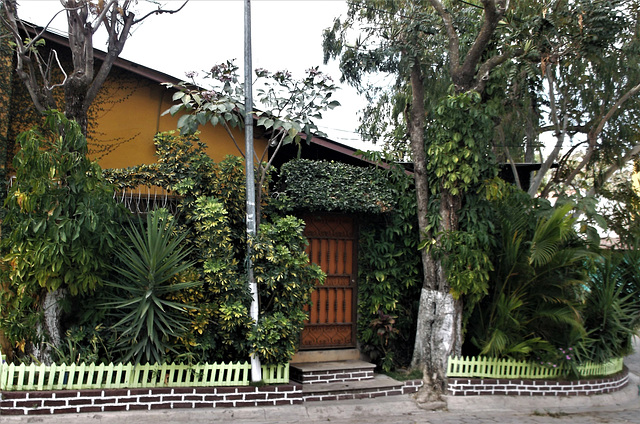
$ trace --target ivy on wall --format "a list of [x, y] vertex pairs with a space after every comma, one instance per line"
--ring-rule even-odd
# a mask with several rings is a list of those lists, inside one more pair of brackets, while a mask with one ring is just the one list
[[359, 345], [372, 361], [386, 370], [409, 364], [415, 335], [415, 325], [422, 271], [419, 252], [416, 208], [413, 179], [401, 166], [393, 165], [389, 158], [378, 152], [364, 153], [366, 159], [374, 163], [385, 163], [386, 167], [366, 168], [340, 163], [298, 159], [289, 162], [281, 167], [279, 191], [275, 194], [284, 210], [296, 210], [350, 213], [358, 215], [359, 226], [358, 257], [358, 311], [357, 334]]
[[381, 169], [368, 167], [359, 167], [342, 163], [301, 159], [296, 159], [288, 162], [281, 167], [280, 174], [280, 189], [274, 194], [278, 199], [283, 210], [299, 210], [352, 213], [380, 213], [391, 210], [395, 205], [393, 189], [386, 183], [385, 171]]

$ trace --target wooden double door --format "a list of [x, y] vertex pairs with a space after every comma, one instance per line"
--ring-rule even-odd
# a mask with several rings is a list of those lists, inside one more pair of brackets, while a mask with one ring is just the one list
[[357, 256], [357, 226], [354, 218], [349, 216], [322, 214], [315, 215], [310, 214], [303, 217], [306, 225], [304, 234], [309, 241], [307, 252], [312, 262], [319, 265], [326, 275], [326, 283], [317, 286], [311, 297], [312, 303], [309, 309], [309, 318], [301, 335], [300, 350], [314, 350], [332, 348], [352, 348], [356, 346]]

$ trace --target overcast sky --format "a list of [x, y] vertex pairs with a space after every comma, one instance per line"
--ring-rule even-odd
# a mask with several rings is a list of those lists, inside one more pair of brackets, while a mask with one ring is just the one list
[[[200, 71], [210, 69], [212, 65], [234, 58], [242, 71], [244, 6], [244, 0], [191, 0], [180, 13], [171, 15], [152, 16], [135, 28], [122, 53], [121, 57], [182, 79], [188, 71]], [[341, 0], [251, 0], [252, 18], [253, 62], [254, 68], [264, 68], [272, 71], [288, 69], [296, 76], [302, 76], [305, 70], [313, 66], [321, 65], [321, 69], [339, 82], [340, 74], [336, 63], [322, 64], [322, 30], [332, 25], [334, 18], [347, 12], [346, 2]], [[344, 86], [336, 95], [342, 106], [326, 114], [319, 126], [330, 138], [358, 148], [371, 149], [372, 145], [359, 142], [355, 130], [358, 125], [358, 113], [365, 101], [356, 95], [353, 89]], [[21, 18], [44, 26], [61, 7], [58, 0], [20, 0], [18, 12]], [[66, 32], [66, 19], [63, 13], [52, 24], [53, 29]], [[163, 1], [169, 8], [178, 8], [182, 1]], [[97, 41], [94, 47], [101, 48], [101, 44]]]

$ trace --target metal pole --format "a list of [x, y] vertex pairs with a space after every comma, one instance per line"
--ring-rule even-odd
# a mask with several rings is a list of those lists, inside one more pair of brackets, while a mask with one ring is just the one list
[[[244, 80], [245, 102], [245, 154], [246, 176], [246, 213], [247, 235], [249, 239], [256, 235], [256, 218], [254, 161], [253, 124], [252, 74], [251, 25], [251, 7], [250, 0], [245, 0], [244, 9]], [[252, 300], [250, 310], [251, 317], [257, 326], [259, 314], [258, 291], [253, 272], [253, 267], [251, 259], [251, 248], [247, 244], [247, 274]], [[257, 382], [262, 380], [260, 359], [257, 354], [251, 354], [251, 382]]]

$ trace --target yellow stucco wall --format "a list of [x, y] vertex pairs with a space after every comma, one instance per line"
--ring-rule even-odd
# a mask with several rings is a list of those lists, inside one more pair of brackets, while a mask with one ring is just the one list
[[[153, 138], [156, 133], [176, 129], [178, 116], [162, 115], [173, 103], [171, 99], [173, 91], [155, 82], [125, 71], [114, 72], [105, 85], [91, 112], [90, 120], [95, 124], [90, 128], [88, 137], [90, 155], [99, 161], [102, 168], [122, 168], [142, 164], [150, 164], [156, 161]], [[208, 145], [207, 153], [216, 163], [228, 155], [239, 155], [239, 151], [223, 127], [208, 124], [200, 127], [200, 139]], [[239, 146], [244, 150], [244, 133], [234, 128], [233, 132]], [[265, 140], [255, 140], [255, 150], [261, 154], [266, 147]]]

